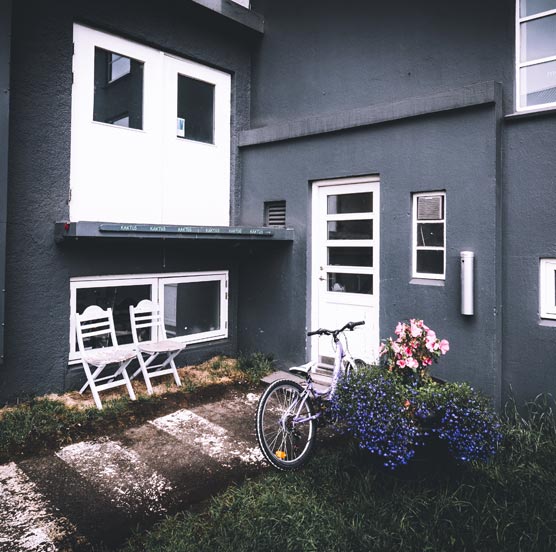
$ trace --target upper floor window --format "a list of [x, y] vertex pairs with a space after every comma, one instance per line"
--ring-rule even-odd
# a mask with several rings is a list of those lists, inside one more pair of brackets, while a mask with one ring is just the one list
[[439, 279], [445, 279], [446, 226], [445, 209], [445, 192], [431, 192], [429, 193], [419, 193], [413, 195], [413, 236], [412, 259], [412, 277], [416, 278]]
[[516, 25], [516, 104], [517, 110], [526, 110], [552, 107], [556, 107], [556, 2], [552, 0], [517, 0]]
[[229, 225], [230, 193], [231, 78], [228, 73], [162, 52], [151, 47], [83, 26], [75, 23], [73, 69], [70, 194], [70, 220], [75, 221], [94, 221], [130, 223], [224, 226]]

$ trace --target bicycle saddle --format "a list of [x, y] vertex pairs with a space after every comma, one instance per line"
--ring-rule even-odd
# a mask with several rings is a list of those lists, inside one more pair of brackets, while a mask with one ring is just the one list
[[308, 375], [314, 365], [314, 362], [310, 361], [305, 364], [302, 365], [289, 368], [289, 371], [295, 374], [305, 377]]

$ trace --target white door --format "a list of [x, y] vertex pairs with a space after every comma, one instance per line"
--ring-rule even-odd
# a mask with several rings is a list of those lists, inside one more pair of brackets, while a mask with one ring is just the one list
[[163, 153], [163, 223], [170, 224], [229, 226], [231, 81], [230, 75], [194, 62], [164, 54], [165, 107]]
[[[347, 333], [349, 349], [353, 356], [369, 361], [377, 360], [379, 340], [379, 184], [377, 176], [361, 178], [321, 181], [313, 183], [312, 270], [311, 280], [312, 288], [312, 319], [311, 329], [323, 328], [336, 329], [351, 321], [365, 320], [365, 325]], [[311, 346], [313, 360], [324, 366], [333, 365], [334, 353], [330, 339], [314, 337]]]

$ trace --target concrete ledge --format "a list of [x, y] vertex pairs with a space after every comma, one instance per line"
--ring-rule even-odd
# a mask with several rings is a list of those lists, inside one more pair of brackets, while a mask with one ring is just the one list
[[183, 225], [112, 223], [91, 221], [81, 221], [77, 222], [55, 222], [55, 241], [59, 242], [83, 238], [100, 239], [168, 239], [208, 240], [257, 241], [294, 242], [294, 230], [290, 228], [258, 227], [193, 226]]
[[191, 0], [195, 3], [234, 21], [247, 28], [260, 34], [264, 34], [264, 19], [261, 15], [236, 3], [229, 0]]
[[245, 147], [356, 128], [398, 120], [481, 105], [497, 103], [501, 96], [501, 84], [491, 81], [476, 84], [425, 97], [412, 98], [389, 104], [380, 104], [322, 116], [296, 120], [277, 125], [242, 131], [239, 137], [239, 147]]

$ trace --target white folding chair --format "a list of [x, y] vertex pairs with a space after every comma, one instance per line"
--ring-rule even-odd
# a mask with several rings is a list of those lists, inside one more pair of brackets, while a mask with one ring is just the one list
[[[80, 393], [84, 392], [86, 388], [90, 387], [97, 408], [102, 410], [102, 404], [99, 395], [100, 391], [125, 385], [132, 400], [136, 399], [127, 371], [127, 366], [136, 357], [136, 353], [133, 349], [120, 347], [117, 342], [112, 311], [111, 307], [104, 310], [98, 306], [94, 305], [86, 308], [82, 314], [75, 314], [78, 346], [81, 354], [81, 359], [87, 379], [87, 381], [81, 389]], [[84, 343], [86, 339], [94, 337], [98, 338], [104, 336], [109, 346], [93, 349], [86, 349]], [[101, 375], [108, 365], [118, 365], [114, 372], [109, 375]]]
[[[141, 300], [135, 308], [132, 304], [129, 308], [132, 333], [137, 353], [137, 358], [141, 367], [132, 375], [132, 379], [142, 372], [149, 395], [153, 393], [151, 382], [152, 378], [168, 374], [172, 374], [177, 385], [181, 387], [181, 383], [174, 359], [187, 345], [167, 339], [164, 323], [158, 306], [149, 300]], [[139, 330], [150, 329], [150, 338], [146, 341], [140, 341]], [[159, 355], [165, 355], [166, 359], [158, 364], [152, 364]], [[157, 330], [159, 335], [161, 339], [157, 339]]]

